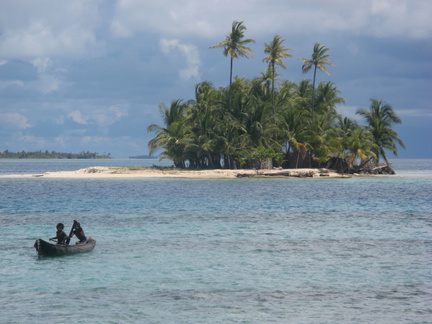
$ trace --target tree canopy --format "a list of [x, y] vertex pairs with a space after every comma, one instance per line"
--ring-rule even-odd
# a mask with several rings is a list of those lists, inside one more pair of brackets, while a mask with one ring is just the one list
[[[334, 82], [322, 81], [315, 87], [317, 69], [327, 72], [325, 65], [334, 65], [329, 61], [328, 48], [316, 42], [311, 60], [303, 58], [303, 73], [314, 68], [313, 82], [305, 79], [297, 83], [279, 79], [275, 83], [275, 66], [286, 67], [283, 60], [291, 55], [283, 44], [284, 40], [276, 34], [270, 43], [265, 43], [263, 61], [268, 63], [268, 67], [261, 75], [251, 79], [236, 77], [231, 81], [232, 65], [229, 86], [217, 88], [210, 82], [206, 81], [196, 85], [194, 99], [174, 99], [170, 105], [160, 104], [164, 125], [151, 124], [147, 129], [156, 135], [148, 144], [150, 155], [159, 150], [161, 159], [171, 159], [176, 167], [185, 168], [260, 168], [262, 160], [272, 160], [274, 165], [287, 168], [308, 167], [332, 167], [344, 171], [353, 172], [368, 165], [372, 166], [378, 164], [380, 155], [388, 162], [385, 149], [397, 154], [396, 144], [405, 147], [391, 126], [401, 122], [389, 105], [372, 98], [371, 110], [359, 109], [358, 114], [365, 118], [366, 125], [361, 125], [349, 118], [342, 116], [336, 108], [346, 102]], [[240, 22], [233, 22], [232, 31], [221, 44], [212, 47], [224, 47], [224, 55], [234, 57], [250, 55], [252, 49], [241, 47], [253, 40], [243, 40], [244, 25]]]
[[246, 46], [246, 44], [255, 43], [255, 40], [251, 39], [244, 39], [244, 34], [246, 30], [246, 26], [242, 22], [234, 21], [232, 24], [232, 29], [230, 33], [226, 36], [225, 40], [218, 44], [210, 47], [211, 48], [220, 48], [220, 47], [224, 49], [223, 54], [230, 57], [230, 69], [229, 88], [228, 105], [230, 105], [231, 99], [232, 76], [233, 72], [233, 58], [245, 57], [247, 58], [251, 56], [253, 51], [252, 49]]

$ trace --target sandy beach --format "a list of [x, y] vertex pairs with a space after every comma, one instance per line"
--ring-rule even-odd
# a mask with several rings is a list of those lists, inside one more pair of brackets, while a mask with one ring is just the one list
[[202, 170], [161, 169], [153, 168], [123, 167], [105, 167], [97, 166], [71, 171], [48, 172], [37, 174], [22, 174], [6, 175], [1, 177], [15, 177], [26, 178], [33, 177], [56, 178], [163, 178], [233, 178], [256, 177], [277, 177], [310, 178], [348, 178], [352, 176], [345, 174], [341, 174], [329, 169], [288, 169], [256, 170], [242, 169], [230, 170], [224, 169]]

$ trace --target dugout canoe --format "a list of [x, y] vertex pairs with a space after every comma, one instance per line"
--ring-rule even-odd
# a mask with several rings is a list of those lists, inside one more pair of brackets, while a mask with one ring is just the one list
[[90, 236], [87, 242], [88, 243], [80, 244], [65, 245], [59, 244], [53, 244], [43, 240], [44, 239], [37, 239], [34, 245], [35, 248], [39, 257], [54, 256], [60, 256], [91, 252], [94, 248], [96, 244], [96, 240], [91, 237]]

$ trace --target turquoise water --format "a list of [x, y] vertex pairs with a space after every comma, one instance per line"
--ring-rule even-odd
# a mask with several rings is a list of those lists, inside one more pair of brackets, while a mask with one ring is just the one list
[[[0, 178], [0, 291], [1, 323], [50, 323], [54, 322], [87, 323], [432, 323], [432, 160], [394, 160], [397, 176], [336, 179], [100, 179]], [[92, 253], [67, 257], [38, 259], [33, 246], [35, 239], [55, 236], [55, 223], [64, 222], [67, 233], [74, 219], [79, 219], [87, 235], [95, 236], [98, 244]], [[21, 173], [37, 173], [55, 170], [72, 170], [94, 165], [153, 165], [156, 161], [134, 160], [81, 161], [0, 161], [0, 174]]]

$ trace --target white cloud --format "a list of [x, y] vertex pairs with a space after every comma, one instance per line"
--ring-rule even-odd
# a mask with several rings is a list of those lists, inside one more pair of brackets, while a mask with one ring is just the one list
[[94, 144], [103, 143], [109, 141], [109, 138], [100, 136], [82, 136], [80, 140], [82, 144], [86, 144], [84, 145], [90, 144]]
[[432, 111], [424, 109], [396, 109], [395, 111], [398, 116], [400, 117], [404, 116], [411, 117], [430, 118], [432, 117]]
[[[11, 88], [19, 88], [23, 90], [27, 90], [36, 91], [45, 94], [58, 90], [64, 83], [61, 79], [61, 75], [66, 71], [63, 69], [53, 69], [51, 59], [47, 58], [37, 58], [32, 60], [32, 64], [38, 72], [38, 78], [31, 80], [13, 80], [0, 81], [0, 90]], [[1, 61], [0, 64], [1, 67]]]
[[64, 146], [65, 144], [66, 143], [64, 138], [62, 137], [55, 137], [54, 142], [55, 143], [59, 145]]
[[24, 0], [22, 1], [2, 1], [2, 10], [0, 14], [0, 52], [3, 57], [24, 59], [35, 57], [75, 57], [101, 51], [103, 45], [96, 37], [96, 31], [99, 21], [99, 9], [100, 1], [87, 1], [83, 0], [63, 1], [48, 0], [42, 1]]
[[132, 33], [128, 27], [120, 20], [116, 20], [112, 22], [110, 27], [111, 29], [111, 31], [115, 37], [124, 38], [131, 37], [132, 35]]
[[116, 118], [120, 118], [128, 116], [128, 111], [126, 109], [122, 108], [119, 106], [112, 106], [108, 108], [108, 111], [112, 113]]
[[32, 64], [35, 66], [39, 73], [45, 73], [47, 70], [52, 64], [52, 62], [50, 58], [46, 57], [39, 57], [34, 59], [33, 58]]
[[58, 76], [65, 71], [58, 70], [60, 73], [56, 71], [51, 71], [51, 60], [48, 58], [37, 58], [32, 61], [33, 66], [35, 67], [38, 72], [38, 78], [35, 80], [26, 81], [20, 80], [14, 80], [0, 81], [0, 90], [11, 88], [20, 88], [23, 90], [34, 90], [41, 93], [46, 94], [59, 89], [63, 83]]
[[61, 85], [61, 82], [57, 75], [56, 71], [52, 71], [52, 60], [47, 57], [39, 57], [32, 60], [32, 64], [37, 70], [39, 74], [39, 79], [31, 84], [31, 87], [40, 92], [46, 94], [59, 89]]
[[128, 114], [127, 110], [122, 108], [118, 106], [112, 106], [107, 109], [105, 109], [97, 111], [93, 114], [92, 113], [92, 118], [96, 121], [98, 125], [103, 126], [107, 126], [111, 125], [120, 119], [124, 117], [128, 116]]
[[416, 39], [430, 38], [432, 35], [432, 28], [430, 22], [430, 16], [432, 13], [432, 7], [430, 1], [418, 0], [370, 0], [366, 1], [369, 11], [364, 12], [364, 21], [368, 24], [372, 34], [383, 37], [400, 36], [404, 36]]
[[4, 114], [0, 114], [0, 122], [3, 126], [4, 127], [10, 129], [18, 129], [20, 130], [29, 128], [32, 126], [28, 123], [28, 119], [24, 116], [18, 113], [2, 113]]
[[233, 20], [243, 20], [248, 28], [248, 34], [257, 37], [268, 34], [270, 30], [283, 31], [283, 35], [318, 34], [331, 31], [359, 33], [366, 35], [385, 37], [401, 36], [410, 38], [423, 39], [432, 37], [432, 25], [429, 21], [432, 14], [432, 2], [424, 0], [319, 0], [296, 1], [273, 0], [270, 6], [267, 1], [251, 0], [240, 0], [236, 1], [218, 0], [161, 1], [157, 0], [118, 0], [114, 18], [111, 24], [111, 29], [114, 35], [120, 37], [128, 37], [141, 32], [162, 34], [163, 37], [180, 37], [184, 38], [197, 37], [211, 38], [218, 37], [229, 31], [230, 25]]
[[51, 26], [40, 22], [36, 22], [17, 30], [6, 30], [0, 39], [0, 51], [4, 57], [23, 58], [54, 56], [69, 57], [80, 56], [90, 52], [92, 48], [99, 47], [96, 39], [92, 32], [79, 26], [70, 26], [65, 28], [55, 29], [55, 26]]
[[[22, 81], [25, 89], [35, 90], [44, 94], [58, 90], [63, 84], [60, 75], [64, 71], [62, 59], [75, 59], [84, 57], [101, 56], [104, 52], [104, 42], [97, 38], [96, 33], [100, 23], [99, 7], [102, 1], [87, 1], [83, 0], [65, 1], [47, 0], [41, 1], [21, 0], [19, 1], [2, 1], [2, 9], [0, 13], [0, 51], [1, 55], [0, 66], [5, 64], [12, 59], [30, 62], [38, 71], [38, 79], [29, 81]], [[55, 65], [53, 59], [58, 59]]]
[[199, 71], [200, 61], [199, 52], [197, 47], [193, 45], [182, 44], [179, 40], [175, 39], [167, 40], [169, 39], [162, 39], [160, 42], [162, 52], [166, 54], [170, 54], [172, 50], [178, 49], [186, 60], [187, 67], [183, 69], [180, 69], [179, 73], [180, 77], [184, 80], [188, 80], [192, 78], [199, 78]]
[[[149, 0], [144, 1], [136, 0], [118, 0], [114, 18], [111, 24], [111, 30], [114, 36], [119, 37], [130, 37], [139, 32], [162, 34], [162, 36], [173, 36], [204, 35], [208, 35], [214, 33], [218, 26], [217, 21], [226, 16], [226, 7], [234, 7], [234, 3], [224, 0], [189, 1]], [[219, 12], [218, 18], [216, 18], [216, 12]]]
[[36, 90], [45, 94], [55, 91], [59, 89], [61, 85], [61, 81], [59, 79], [52, 75], [42, 74], [39, 78], [38, 82], [33, 86]]
[[73, 121], [79, 124], [86, 125], [88, 124], [88, 118], [83, 116], [81, 112], [77, 110], [73, 111], [68, 114], [68, 117], [72, 118]]
[[67, 116], [71, 118], [75, 122], [82, 125], [95, 124], [99, 126], [104, 127], [111, 125], [120, 119], [124, 117], [128, 116], [128, 112], [126, 108], [123, 108], [119, 106], [111, 106], [107, 108], [98, 108], [88, 112], [87, 115], [83, 115], [82, 111], [76, 110], [68, 113]]
[[24, 87], [24, 82], [20, 80], [11, 80], [7, 81], [0, 81], [0, 90], [3, 89], [10, 87], [20, 87], [20, 88]]
[[32, 151], [35, 150], [35, 147], [40, 148], [45, 147], [47, 141], [43, 138], [30, 135], [20, 135], [17, 140], [23, 145], [26, 145], [27, 149], [24, 150]]
[[356, 114], [356, 111], [360, 108], [356, 106], [344, 105], [340, 105], [336, 108], [338, 112], [338, 113], [342, 115], [343, 117], [347, 117], [358, 122], [362, 120], [362, 119], [363, 118]]
[[432, 14], [432, 2], [424, 0], [316, 0], [296, 1], [274, 0], [270, 6], [267, 1], [249, 0], [230, 1], [226, 0], [181, 0], [177, 1], [145, 0], [119, 0], [114, 3], [112, 15], [108, 20], [104, 20], [102, 7], [108, 5], [102, 1], [88, 1], [84, 0], [66, 1], [47, 0], [41, 1], [23, 0], [21, 1], [3, 1], [0, 16], [0, 53], [5, 58], [66, 57], [71, 58], [105, 54], [106, 30], [110, 30], [115, 37], [132, 37], [137, 33], [154, 34], [164, 38], [188, 39], [192, 38], [221, 39], [227, 33], [233, 20], [245, 21], [249, 37], [258, 38], [275, 31], [285, 37], [292, 35], [317, 35], [327, 32], [349, 32], [355, 34], [389, 37], [401, 36], [418, 39], [432, 38], [432, 25], [429, 21]]
[[[394, 109], [395, 113], [401, 118], [406, 117], [410, 117], [427, 119], [432, 117], [432, 111], [425, 109]], [[351, 106], [347, 105], [342, 105], [337, 107], [337, 112], [345, 117], [348, 117], [359, 122], [365, 120], [361, 116], [356, 114], [357, 110], [364, 107]]]

